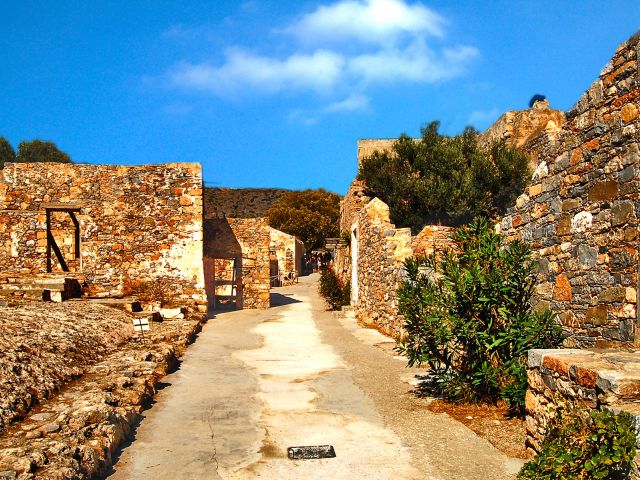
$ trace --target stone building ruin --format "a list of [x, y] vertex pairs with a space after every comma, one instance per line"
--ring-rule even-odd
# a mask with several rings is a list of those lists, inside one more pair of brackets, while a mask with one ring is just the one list
[[77, 280], [89, 297], [123, 296], [128, 278], [138, 282], [164, 282], [171, 301], [194, 312], [206, 312], [206, 299], [202, 261], [202, 168], [196, 164], [175, 163], [166, 165], [122, 166], [34, 163], [9, 163], [0, 173], [0, 289], [11, 288], [28, 278], [31, 282], [47, 284], [64, 278]]
[[270, 230], [270, 274], [272, 286], [280, 286], [292, 283], [303, 274], [303, 256], [306, 250], [303, 242], [294, 236], [280, 231], [271, 227]]
[[264, 218], [210, 218], [205, 220], [204, 229], [205, 242], [204, 247], [205, 277], [210, 309], [231, 308], [270, 308], [269, 260], [270, 228]]
[[268, 308], [270, 304], [270, 246], [273, 242], [284, 270], [300, 273], [301, 241], [270, 228], [264, 218], [204, 218], [202, 171], [199, 164], [175, 163], [161, 165], [123, 166], [34, 163], [9, 163], [0, 172], [0, 296], [58, 300], [81, 295], [95, 298], [131, 296], [144, 285], [162, 285], [163, 302], [188, 309], [191, 313], [205, 314], [216, 307], [251, 308]]

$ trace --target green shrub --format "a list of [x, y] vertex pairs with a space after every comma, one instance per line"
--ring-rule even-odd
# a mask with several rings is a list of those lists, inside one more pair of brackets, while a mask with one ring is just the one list
[[609, 480], [626, 479], [636, 453], [636, 436], [631, 418], [628, 413], [615, 414], [609, 411], [593, 411], [588, 414], [574, 409], [560, 410], [551, 424], [539, 454], [531, 461], [525, 464], [516, 478], [523, 480], [533, 479], [540, 480], [548, 480], [605, 479]]
[[407, 277], [398, 291], [400, 313], [404, 316], [407, 335], [397, 350], [406, 355], [410, 366], [428, 364], [434, 376], [439, 393], [449, 398], [467, 401], [496, 401], [503, 398], [514, 413], [523, 413], [525, 392], [527, 385], [525, 364], [527, 351], [532, 348], [553, 348], [562, 341], [561, 329], [550, 312], [533, 313], [530, 302], [535, 276], [530, 248], [518, 240], [505, 245], [502, 237], [495, 233], [486, 219], [478, 218], [468, 226], [457, 229], [453, 236], [457, 248], [443, 252], [441, 257], [411, 258], [405, 262]]
[[392, 223], [399, 227], [410, 227], [415, 234], [426, 224], [460, 225], [469, 222], [474, 216], [502, 214], [524, 190], [530, 178], [529, 163], [524, 153], [516, 147], [509, 146], [503, 141], [494, 142], [486, 148], [478, 143], [478, 132], [468, 126], [461, 135], [449, 137], [439, 134], [439, 122], [432, 122], [421, 130], [421, 139], [414, 139], [401, 134], [390, 152], [376, 152], [362, 161], [357, 177], [365, 183], [367, 195], [379, 198], [389, 206]]
[[330, 310], [340, 310], [343, 305], [348, 305], [350, 302], [350, 282], [343, 284], [335, 273], [331, 268], [325, 267], [321, 269], [321, 273], [319, 291], [320, 295], [324, 298]]

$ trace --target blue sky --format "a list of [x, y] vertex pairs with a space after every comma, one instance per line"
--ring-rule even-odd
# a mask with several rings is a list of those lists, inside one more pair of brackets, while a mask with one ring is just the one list
[[640, 1], [427, 1], [383, 0], [287, 1], [213, 1], [111, 0], [107, 2], [3, 0], [0, 4], [0, 132], [17, 148], [18, 141], [39, 138], [54, 141], [77, 162], [120, 164], [202, 162], [207, 185], [238, 187], [324, 188], [344, 194], [356, 171], [356, 143], [358, 138], [388, 138], [404, 133], [418, 136], [420, 127], [432, 120], [441, 120], [443, 133], [454, 134], [469, 124], [484, 130], [506, 109], [524, 109], [533, 93], [545, 94], [553, 107], [568, 110], [595, 78], [621, 42], [640, 29]]

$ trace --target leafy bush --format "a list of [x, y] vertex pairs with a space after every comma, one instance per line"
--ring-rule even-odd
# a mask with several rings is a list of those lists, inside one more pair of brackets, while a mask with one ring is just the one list
[[631, 418], [628, 413], [615, 414], [609, 411], [592, 411], [587, 414], [574, 409], [565, 410], [561, 409], [552, 422], [541, 448], [541, 452], [531, 461], [525, 464], [516, 478], [523, 480], [533, 479], [542, 480], [610, 479], [626, 479], [636, 452], [636, 436]]
[[359, 179], [364, 181], [368, 195], [380, 198], [390, 207], [391, 220], [399, 227], [410, 227], [415, 234], [426, 224], [462, 225], [478, 215], [502, 214], [524, 190], [530, 175], [530, 171], [527, 158], [518, 148], [509, 146], [503, 141], [495, 142], [486, 149], [479, 144], [477, 131], [469, 127], [460, 135], [452, 137], [443, 136], [438, 132], [439, 122], [433, 122], [421, 130], [422, 136], [417, 140], [404, 135], [400, 136], [389, 153], [376, 152], [362, 161], [358, 175]]
[[407, 356], [409, 365], [429, 364], [440, 393], [450, 398], [468, 401], [496, 401], [502, 398], [515, 413], [522, 413], [527, 384], [525, 363], [527, 351], [532, 348], [551, 348], [558, 345], [562, 339], [561, 330], [551, 312], [533, 313], [530, 304], [535, 274], [530, 250], [526, 244], [516, 241], [505, 245], [502, 237], [494, 232], [486, 219], [478, 218], [468, 226], [458, 228], [453, 236], [457, 248], [443, 252], [441, 259], [434, 256], [408, 259], [405, 264], [407, 277], [398, 291], [400, 313], [404, 316], [407, 336], [397, 349]]
[[68, 163], [72, 163], [70, 156], [66, 153], [62, 151], [52, 142], [35, 139], [31, 141], [21, 141], [18, 147], [18, 152], [16, 156], [15, 161], [19, 163], [46, 162]]
[[321, 189], [316, 190], [290, 191], [284, 193], [266, 212], [270, 226], [274, 228], [297, 237], [304, 243], [308, 252], [324, 247], [325, 239], [329, 237], [336, 237], [339, 233], [340, 203], [340, 195]]
[[320, 295], [324, 298], [330, 310], [340, 310], [343, 305], [348, 305], [350, 302], [350, 282], [343, 284], [335, 273], [331, 268], [325, 267], [321, 271], [319, 290]]

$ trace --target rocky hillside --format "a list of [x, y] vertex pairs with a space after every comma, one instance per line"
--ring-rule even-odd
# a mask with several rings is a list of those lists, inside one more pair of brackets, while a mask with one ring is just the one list
[[262, 217], [273, 203], [277, 201], [287, 190], [271, 188], [215, 188], [207, 187], [204, 193], [204, 206], [205, 218], [212, 218], [224, 215], [228, 217], [246, 218], [249, 217]]

